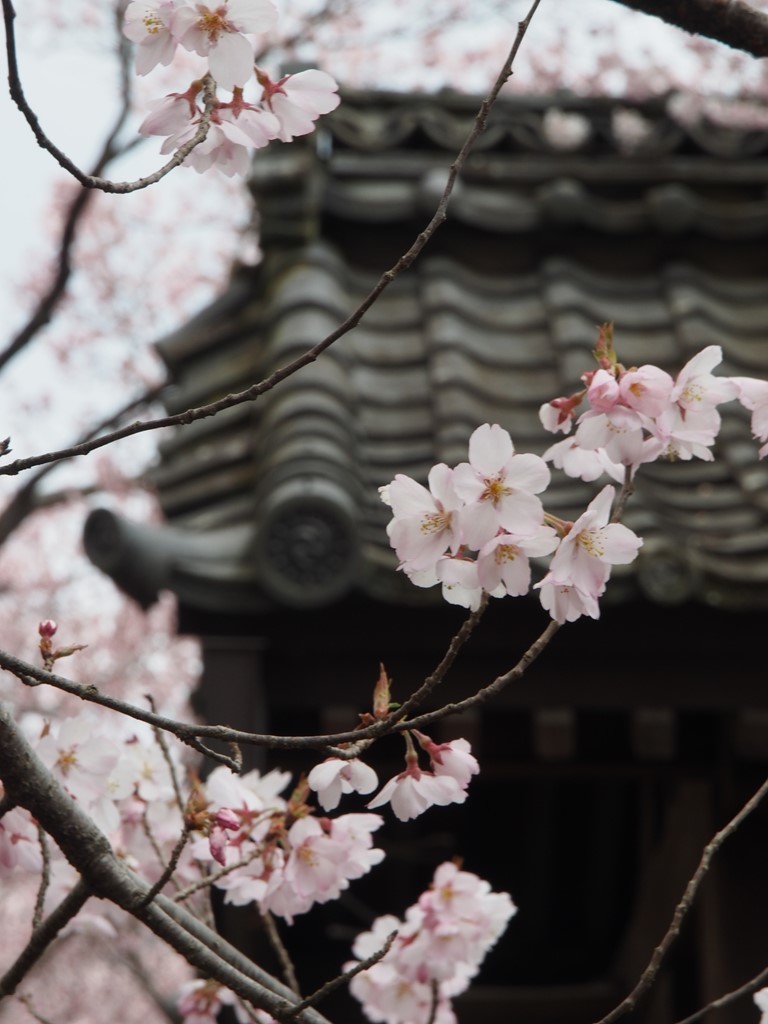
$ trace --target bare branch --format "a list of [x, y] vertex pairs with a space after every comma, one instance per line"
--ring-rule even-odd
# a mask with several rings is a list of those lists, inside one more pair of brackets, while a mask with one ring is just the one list
[[736, 989], [714, 1000], [699, 1010], [683, 1019], [676, 1022], [676, 1024], [695, 1024], [702, 1019], [713, 1010], [719, 1010], [731, 1004], [741, 998], [757, 991], [768, 983], [768, 966], [748, 982]]
[[761, 58], [768, 56], [768, 17], [743, 0], [672, 0], [614, 0], [629, 8], [657, 17], [690, 33], [706, 37]]
[[[17, 460], [0, 467], [0, 475], [15, 475], [30, 468], [82, 455], [132, 435], [169, 426], [180, 426], [215, 415], [224, 410], [243, 403], [254, 401], [305, 366], [314, 362], [329, 347], [359, 324], [367, 312], [389, 285], [406, 269], [412, 265], [436, 231], [446, 219], [448, 206], [458, 176], [477, 139], [486, 128], [488, 117], [502, 87], [511, 75], [513, 63], [540, 0], [534, 1], [525, 19], [519, 23], [515, 40], [491, 90], [481, 104], [472, 127], [459, 153], [450, 167], [446, 185], [434, 215], [410, 247], [391, 268], [382, 274], [378, 282], [353, 312], [332, 332], [317, 344], [261, 381], [240, 392], [234, 393], [206, 405], [188, 409], [181, 413], [152, 420], [135, 422], [94, 440], [65, 449]], [[11, 0], [2, 0], [4, 7]]]
[[316, 1004], [340, 986], [377, 963], [385, 957], [398, 934], [397, 929], [389, 934], [382, 948], [363, 961], [332, 979], [305, 999], [289, 1010], [277, 1015], [277, 1019], [287, 1021], [293, 1020], [303, 1009]]
[[279, 933], [276, 923], [272, 914], [267, 910], [261, 912], [261, 918], [269, 941], [280, 963], [287, 986], [298, 996], [301, 994], [295, 967]]
[[[71, 255], [79, 224], [95, 193], [85, 188], [77, 193], [68, 208], [62, 227], [54, 277], [26, 324], [17, 332], [0, 355], [0, 370], [33, 339], [43, 326], [49, 322], [54, 311], [63, 296], [72, 273]], [[119, 60], [121, 104], [117, 115], [91, 170], [91, 177], [99, 177], [112, 160], [128, 147], [118, 147], [117, 140], [131, 110], [131, 88], [132, 78], [128, 71], [129, 49], [119, 23], [121, 15], [116, 10], [117, 47]], [[14, 47], [14, 60], [12, 65], [9, 52], [9, 83], [13, 94], [12, 68], [17, 75], [15, 60], [15, 45], [11, 29], [8, 44]], [[13, 11], [5, 11], [7, 29], [9, 16], [12, 27]]]
[[165, 886], [171, 878], [175, 871], [182, 853], [190, 838], [190, 830], [185, 826], [173, 849], [167, 865], [165, 867], [160, 876], [144, 897], [144, 905], [149, 904]]
[[[27, 478], [0, 513], [0, 545], [4, 544], [12, 533], [24, 522], [29, 515], [44, 505], [48, 508], [53, 498], [47, 494], [45, 500], [38, 498], [38, 486], [44, 478], [57, 468], [58, 463], [49, 462]], [[98, 424], [90, 428], [82, 434], [78, 444], [83, 443], [113, 427], [127, 416], [159, 397], [163, 390], [162, 384], [145, 391], [139, 396], [129, 401]], [[59, 492], [63, 501], [72, 492], [70, 491]]]
[[[698, 890], [709, 869], [712, 859], [723, 844], [740, 826], [745, 819], [756, 809], [768, 793], [768, 778], [737, 813], [712, 839], [703, 850], [699, 864], [687, 885], [683, 895], [675, 910], [669, 927], [662, 940], [654, 951], [650, 961], [633, 990], [616, 1008], [596, 1024], [611, 1024], [633, 1010], [640, 997], [652, 986], [667, 952], [679, 934], [680, 928], [695, 899]], [[717, 1008], [717, 1001], [680, 1024], [687, 1024], [707, 1012], [710, 1007]], [[738, 994], [744, 994], [739, 989]]]

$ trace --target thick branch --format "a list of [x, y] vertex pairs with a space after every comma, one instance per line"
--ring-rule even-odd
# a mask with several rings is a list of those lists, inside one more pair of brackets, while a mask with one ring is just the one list
[[710, 38], [758, 57], [768, 57], [768, 17], [743, 0], [668, 0], [613, 0], [631, 9], [655, 16], [692, 34]]
[[[111, 901], [142, 922], [206, 976], [218, 981], [252, 1004], [274, 1014], [280, 1014], [297, 1004], [297, 997], [284, 985], [264, 972], [181, 907], [160, 897], [150, 904], [145, 903], [150, 888], [130, 871], [114, 853], [108, 841], [76, 801], [72, 799], [47, 770], [16, 726], [5, 708], [0, 705], [0, 773], [5, 789], [20, 807], [25, 807], [56, 842], [64, 855], [80, 875], [82, 884], [87, 892]], [[297, 1018], [303, 1024], [327, 1024], [326, 1018], [308, 1008]]]

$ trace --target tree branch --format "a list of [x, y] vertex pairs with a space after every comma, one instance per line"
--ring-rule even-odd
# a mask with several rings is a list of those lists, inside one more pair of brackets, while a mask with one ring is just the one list
[[[81, 876], [74, 902], [90, 894], [109, 900], [142, 922], [206, 976], [218, 981], [255, 1006], [275, 1014], [291, 1009], [299, 1000], [288, 988], [252, 963], [183, 908], [160, 896], [147, 905], [148, 885], [131, 872], [115, 854], [107, 839], [75, 800], [71, 798], [45, 767], [4, 708], [0, 705], [0, 774], [6, 790], [20, 807], [25, 807], [55, 841], [66, 858]], [[325, 1018], [312, 1009], [306, 1009], [298, 1019], [303, 1024], [328, 1024]], [[50, 929], [51, 938], [59, 931]]]
[[[77, 193], [68, 208], [62, 227], [54, 277], [26, 324], [19, 330], [0, 354], [0, 370], [34, 338], [41, 328], [48, 324], [65, 291], [73, 270], [71, 256], [78, 226], [95, 193], [91, 190], [83, 189]], [[129, 50], [120, 26], [121, 14], [116, 10], [117, 45], [119, 60], [121, 104], [117, 115], [92, 168], [90, 177], [100, 176], [112, 160], [128, 147], [118, 147], [117, 140], [131, 110], [131, 87], [132, 79], [128, 72]], [[9, 84], [13, 95], [12, 70], [18, 76], [15, 58], [15, 41], [12, 34], [13, 9], [5, 10], [6, 29], [11, 18], [11, 29], [6, 44], [13, 49], [13, 65], [9, 51]]]
[[[712, 839], [703, 850], [699, 864], [687, 885], [683, 895], [675, 910], [670, 924], [662, 940], [654, 951], [650, 961], [632, 992], [613, 1010], [596, 1024], [611, 1024], [633, 1010], [638, 1000], [653, 984], [666, 954], [678, 935], [683, 921], [694, 901], [698, 890], [709, 869], [712, 859], [723, 844], [740, 826], [745, 819], [755, 810], [768, 793], [768, 778], [737, 813]], [[699, 1013], [692, 1017], [686, 1018], [686, 1023], [698, 1019]], [[709, 1005], [716, 1008], [717, 1002]], [[741, 989], [737, 994], [743, 994]]]
[[706, 37], [761, 58], [768, 57], [768, 15], [761, 13], [744, 0], [613, 0], [629, 8], [657, 17], [692, 34]]
[[14, 963], [0, 980], [0, 1000], [13, 993], [29, 971], [40, 958], [59, 933], [80, 911], [91, 894], [88, 888], [81, 879], [70, 892], [42, 923], [34, 930], [26, 946]]
[[727, 1006], [746, 995], [753, 994], [768, 983], [768, 966], [748, 982], [736, 989], [712, 1001], [698, 1011], [676, 1022], [676, 1024], [695, 1024], [703, 1018], [713, 1010], [718, 1010]]
[[[58, 463], [49, 462], [27, 478], [0, 513], [0, 546], [6, 542], [10, 536], [26, 519], [29, 515], [41, 508], [66, 500], [73, 493], [72, 489], [65, 490], [52, 494], [47, 494], [44, 499], [38, 497], [37, 491], [42, 480], [58, 467]], [[130, 400], [99, 423], [83, 433], [77, 443], [84, 443], [100, 434], [105, 430], [113, 427], [128, 415], [158, 398], [164, 389], [164, 385], [158, 385], [147, 390], [137, 397]], [[83, 488], [76, 493], [84, 494]]]

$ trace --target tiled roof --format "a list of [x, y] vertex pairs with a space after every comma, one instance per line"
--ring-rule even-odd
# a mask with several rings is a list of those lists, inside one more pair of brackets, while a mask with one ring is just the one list
[[[542, 126], [549, 106], [531, 101], [503, 106], [470, 167], [444, 226], [420, 259], [385, 292], [355, 331], [263, 398], [186, 427], [164, 443], [153, 477], [169, 524], [155, 541], [107, 513], [98, 513], [87, 529], [88, 550], [145, 603], [164, 585], [195, 607], [237, 612], [329, 604], [351, 590], [389, 601], [431, 600], [397, 574], [384, 530], [389, 515], [376, 490], [400, 471], [423, 480], [432, 463], [463, 461], [471, 429], [488, 420], [508, 428], [518, 449], [540, 452], [554, 440], [538, 423], [541, 402], [574, 389], [589, 363], [598, 322], [614, 319], [620, 357], [626, 365], [653, 362], [673, 371], [707, 344], [721, 344], [726, 352], [722, 373], [768, 377], [767, 199], [768, 135], [743, 132], [725, 142], [714, 132], [696, 137], [673, 124], [659, 106], [636, 110], [651, 127], [633, 154], [617, 150], [611, 104], [570, 104], [591, 128], [580, 147], [564, 153], [548, 142]], [[308, 348], [336, 327], [366, 294], [386, 264], [381, 253], [402, 251], [434, 207], [440, 168], [471, 120], [469, 100], [368, 96], [342, 104], [319, 141], [320, 156], [296, 145], [259, 158], [254, 179], [268, 258], [259, 268], [238, 268], [224, 297], [158, 346], [175, 384], [168, 407], [174, 412], [246, 387]], [[725, 405], [717, 461], [644, 466], [625, 520], [647, 539], [640, 562], [616, 580], [617, 595], [641, 591], [661, 603], [693, 598], [721, 606], [768, 605], [768, 466], [758, 462], [743, 409]], [[567, 517], [577, 514], [596, 488], [557, 474], [546, 496], [547, 509]], [[152, 556], [156, 540], [166, 556]]]

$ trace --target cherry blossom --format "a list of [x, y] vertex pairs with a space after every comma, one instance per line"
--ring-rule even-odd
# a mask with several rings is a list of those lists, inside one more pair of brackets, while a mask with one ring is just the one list
[[[465, 990], [490, 948], [495, 944], [517, 910], [508, 893], [493, 893], [487, 882], [447, 861], [438, 868], [431, 886], [407, 912], [402, 922], [390, 914], [376, 920], [370, 931], [358, 936], [353, 946], [354, 956], [364, 960], [379, 951], [394, 930], [398, 933], [384, 958], [351, 980], [350, 991], [361, 1002], [368, 1019], [395, 1024], [411, 1024], [429, 1019], [433, 996], [433, 985], [437, 985], [437, 1005], [434, 1020], [446, 1024], [456, 1021], [449, 1000]], [[345, 970], [354, 967], [354, 962], [345, 965]]]
[[643, 541], [623, 524], [609, 522], [615, 488], [608, 484], [590, 503], [582, 516], [577, 519], [561, 542], [550, 564], [551, 577], [560, 585], [573, 585], [594, 596], [601, 593], [613, 564], [626, 564], [633, 561]]
[[720, 346], [712, 345], [704, 349], [689, 360], [677, 376], [670, 398], [675, 403], [682, 409], [688, 411], [702, 411], [708, 409], [737, 397], [738, 390], [735, 384], [728, 378], [714, 376], [710, 371], [722, 362], [722, 350]]
[[455, 779], [462, 788], [467, 787], [473, 775], [479, 773], [479, 766], [477, 760], [471, 753], [471, 747], [468, 741], [462, 738], [437, 745], [427, 736], [413, 729], [413, 733], [419, 744], [429, 755], [433, 772], [437, 776], [449, 776]]
[[534, 496], [548, 487], [550, 479], [549, 469], [540, 457], [529, 454], [517, 455], [508, 432], [498, 425], [484, 424], [475, 430], [469, 439], [469, 462], [460, 464], [454, 472], [454, 484], [457, 494], [467, 503], [461, 514], [461, 524], [466, 544], [475, 549], [481, 548], [502, 528], [512, 533], [523, 535], [532, 533], [542, 524], [543, 508], [540, 500]]
[[369, 808], [379, 807], [390, 801], [394, 813], [399, 820], [406, 821], [416, 817], [433, 805], [443, 806], [453, 803], [463, 803], [466, 799], [466, 793], [453, 778], [447, 776], [439, 777], [415, 768], [403, 772], [388, 781], [377, 796], [367, 804]]
[[[754, 437], [761, 442], [768, 442], [768, 381], [739, 377], [731, 378], [732, 384], [736, 387], [738, 399], [744, 407], [752, 412], [751, 429]], [[763, 458], [768, 452], [768, 444], [764, 443], [759, 450], [759, 457]]]
[[669, 374], [654, 365], [644, 365], [637, 369], [632, 369], [621, 374], [618, 383], [619, 398], [627, 407], [650, 418], [658, 416], [668, 407], [673, 387], [673, 381]]
[[461, 502], [453, 487], [453, 471], [442, 463], [429, 470], [429, 491], [408, 476], [398, 474], [388, 486], [386, 494], [394, 515], [387, 527], [388, 536], [404, 568], [408, 573], [432, 568], [447, 549], [456, 554], [462, 541], [457, 514]]
[[133, 0], [126, 9], [123, 30], [128, 39], [138, 44], [135, 56], [136, 73], [140, 75], [147, 75], [158, 63], [166, 67], [172, 62], [178, 42], [172, 31], [173, 20], [176, 7], [176, 0]]
[[318, 801], [326, 811], [334, 810], [338, 805], [343, 793], [357, 792], [367, 794], [373, 791], [379, 783], [375, 771], [359, 759], [343, 760], [339, 758], [329, 758], [311, 770], [308, 777], [309, 786], [318, 793]]
[[435, 773], [422, 771], [418, 764], [418, 758], [410, 734], [406, 733], [405, 738], [407, 750], [405, 770], [388, 781], [374, 799], [367, 804], [369, 808], [378, 807], [390, 801], [394, 814], [403, 822], [418, 816], [431, 806], [435, 805], [442, 806], [454, 803], [463, 803], [466, 798], [466, 786], [470, 777], [463, 785], [450, 773], [439, 775]]
[[490, 593], [501, 587], [505, 593], [511, 596], [521, 596], [527, 593], [530, 587], [531, 577], [530, 558], [551, 554], [559, 544], [559, 538], [554, 530], [547, 526], [541, 526], [530, 536], [521, 536], [509, 533], [501, 533], [488, 542], [479, 552], [477, 563], [478, 579], [483, 589]]
[[551, 575], [547, 575], [537, 586], [540, 590], [540, 600], [543, 608], [550, 613], [551, 617], [561, 624], [567, 621], [571, 622], [576, 620], [584, 614], [596, 620], [600, 615], [599, 605], [596, 596], [580, 591], [575, 586], [560, 584], [553, 582]]
[[283, 77], [275, 84], [263, 70], [257, 68], [256, 76], [264, 91], [263, 97], [270, 110], [279, 119], [280, 127], [278, 136], [282, 142], [289, 142], [295, 137], [306, 135], [314, 130], [314, 123], [320, 115], [328, 113], [339, 105], [338, 85], [330, 75], [317, 69], [311, 69]]
[[173, 33], [183, 47], [207, 57], [211, 73], [218, 85], [228, 90], [245, 85], [253, 73], [254, 63], [254, 49], [244, 35], [267, 32], [273, 28], [277, 19], [276, 7], [268, 0], [225, 0], [213, 8], [201, 3], [182, 7], [174, 15]]
[[606, 473], [619, 483], [623, 482], [625, 474], [624, 467], [619, 463], [612, 461], [603, 447], [593, 449], [580, 447], [575, 438], [567, 437], [548, 448], [542, 456], [545, 461], [551, 461], [556, 468], [563, 470], [567, 476], [591, 482]]
[[768, 1024], [768, 988], [763, 988], [753, 994], [753, 1001], [761, 1012], [761, 1017], [758, 1024]]

